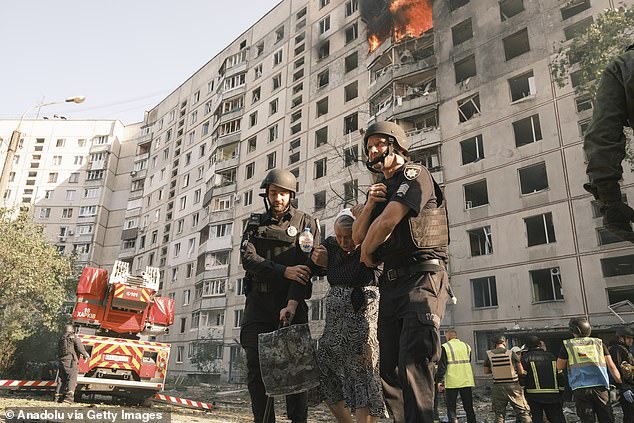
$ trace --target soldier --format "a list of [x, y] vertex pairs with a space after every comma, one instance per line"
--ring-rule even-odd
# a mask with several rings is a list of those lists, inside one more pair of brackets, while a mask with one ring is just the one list
[[619, 401], [623, 411], [623, 422], [634, 422], [634, 362], [634, 357], [630, 351], [634, 338], [634, 331], [630, 327], [622, 326], [617, 328], [616, 333], [616, 341], [610, 345], [609, 350], [612, 359], [620, 374], [623, 383], [620, 387], [620, 396]]
[[561, 379], [558, 374], [555, 366], [556, 362], [556, 357], [551, 353], [544, 351], [540, 346], [540, 339], [532, 335], [527, 338], [526, 346], [529, 350], [524, 353], [521, 359], [522, 366], [526, 373], [524, 385], [525, 389], [525, 396], [530, 408], [532, 417], [533, 423], [544, 423], [543, 414], [545, 413], [550, 423], [566, 423], [562, 410], [562, 406], [559, 380]]
[[493, 386], [491, 394], [492, 400], [492, 408], [495, 415], [495, 423], [503, 423], [505, 420], [505, 416], [507, 404], [510, 403], [515, 413], [517, 422], [526, 423], [531, 423], [530, 410], [525, 398], [522, 388], [519, 383], [519, 375], [524, 374], [524, 370], [520, 361], [515, 352], [507, 349], [507, 341], [505, 336], [499, 336], [494, 349], [487, 351], [487, 355], [483, 367], [484, 374], [493, 374]]
[[592, 327], [586, 318], [572, 318], [569, 322], [569, 328], [574, 337], [573, 339], [566, 339], [559, 353], [556, 366], [560, 371], [567, 368], [569, 384], [572, 390], [578, 417], [582, 423], [595, 423], [595, 416], [600, 423], [615, 423], [610, 403], [609, 392], [610, 381], [608, 375], [608, 370], [617, 384], [621, 384], [621, 378], [606, 347], [600, 339], [590, 337]]
[[[270, 407], [270, 414], [265, 417], [267, 398], [260, 371], [258, 343], [258, 334], [271, 332], [277, 329], [280, 321], [285, 320], [294, 323], [307, 323], [307, 306], [305, 300], [311, 296], [311, 270], [306, 264], [309, 258], [300, 248], [298, 241], [299, 236], [305, 228], [309, 228], [314, 238], [314, 245], [319, 245], [318, 222], [310, 216], [296, 209], [292, 202], [296, 192], [296, 177], [287, 170], [274, 169], [269, 172], [261, 184], [266, 212], [261, 214], [252, 214], [244, 232], [241, 247], [241, 261], [246, 273], [246, 302], [240, 337], [242, 346], [246, 351], [248, 387], [252, 403], [254, 421], [258, 423], [264, 421], [275, 422], [274, 408]], [[307, 393], [286, 396], [287, 416], [295, 423], [307, 422]]]
[[86, 360], [90, 357], [77, 335], [75, 334], [73, 325], [70, 324], [65, 326], [65, 331], [58, 343], [58, 349], [59, 371], [55, 397], [55, 402], [74, 403], [74, 395], [77, 383], [79, 355], [83, 356]]
[[448, 423], [458, 423], [456, 410], [458, 393], [459, 394], [466, 414], [468, 423], [476, 423], [476, 418], [473, 405], [472, 389], [475, 385], [471, 363], [471, 347], [466, 343], [458, 339], [458, 335], [456, 329], [450, 329], [446, 331], [447, 342], [442, 345], [442, 350], [437, 377], [439, 392], [445, 392], [445, 399], [447, 410]]
[[634, 237], [630, 223], [634, 218], [634, 210], [623, 202], [619, 184], [623, 171], [621, 164], [626, 152], [626, 138], [623, 131], [624, 127], [634, 125], [634, 45], [630, 45], [625, 53], [616, 57], [604, 70], [594, 101], [592, 122], [585, 135], [584, 149], [588, 160], [587, 171], [590, 183], [583, 185], [585, 189], [592, 193], [601, 204], [604, 226], [622, 238], [634, 242]]
[[428, 170], [421, 164], [410, 162], [407, 138], [402, 128], [391, 122], [379, 122], [371, 125], [364, 134], [364, 145], [368, 158], [367, 167], [373, 172], [382, 174], [382, 180], [370, 187], [366, 203], [353, 228], [353, 237], [356, 244], [362, 244], [361, 260], [367, 267], [376, 267], [383, 261], [384, 272], [380, 281], [380, 296], [378, 326], [380, 365], [384, 396], [396, 422], [432, 423], [434, 399], [434, 365], [440, 356], [439, 326], [444, 314], [449, 294], [448, 276], [445, 269], [448, 256], [448, 224], [444, 196]]

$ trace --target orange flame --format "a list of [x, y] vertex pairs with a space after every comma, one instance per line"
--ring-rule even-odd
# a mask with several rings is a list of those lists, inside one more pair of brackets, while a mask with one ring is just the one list
[[[393, 42], [397, 43], [407, 37], [419, 37], [428, 30], [433, 27], [431, 0], [391, 0], [389, 11], [391, 15], [392, 26]], [[383, 40], [378, 38], [376, 34], [372, 34], [368, 39], [370, 47], [370, 52], [376, 50]]]

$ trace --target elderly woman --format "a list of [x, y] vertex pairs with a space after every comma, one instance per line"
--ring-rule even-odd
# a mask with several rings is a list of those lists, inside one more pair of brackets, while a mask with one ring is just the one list
[[326, 325], [322, 336], [319, 341], [317, 356], [321, 372], [321, 385], [322, 395], [338, 422], [352, 422], [351, 411], [355, 414], [356, 422], [376, 422], [376, 417], [384, 415], [384, 405], [378, 363], [377, 321], [379, 297], [378, 284], [379, 270], [371, 269], [360, 263], [360, 247], [355, 245], [352, 239], [352, 225], [355, 219], [348, 210], [344, 210], [337, 218], [334, 225], [335, 237], [329, 237], [318, 247], [314, 250], [311, 258], [322, 270], [321, 275], [327, 275], [330, 288], [324, 300], [326, 309]]

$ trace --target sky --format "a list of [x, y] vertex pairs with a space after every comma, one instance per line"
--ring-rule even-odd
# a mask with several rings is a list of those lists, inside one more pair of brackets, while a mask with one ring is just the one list
[[70, 119], [118, 119], [126, 124], [143, 121], [144, 112], [158, 103], [219, 52], [274, 7], [280, 0], [56, 0], [5, 0], [0, 3], [0, 14], [3, 18], [0, 27], [0, 119], [18, 118], [27, 111], [25, 118], [35, 118], [38, 103], [59, 101], [68, 97], [81, 95], [87, 97], [83, 104], [64, 104], [42, 107], [40, 116], [62, 115]]

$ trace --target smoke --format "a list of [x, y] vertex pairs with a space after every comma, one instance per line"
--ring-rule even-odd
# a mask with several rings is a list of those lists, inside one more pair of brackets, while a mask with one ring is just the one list
[[371, 52], [391, 35], [395, 43], [405, 38], [418, 37], [433, 27], [431, 0], [360, 0], [360, 13], [362, 18], [366, 23], [368, 31], [368, 40]]

